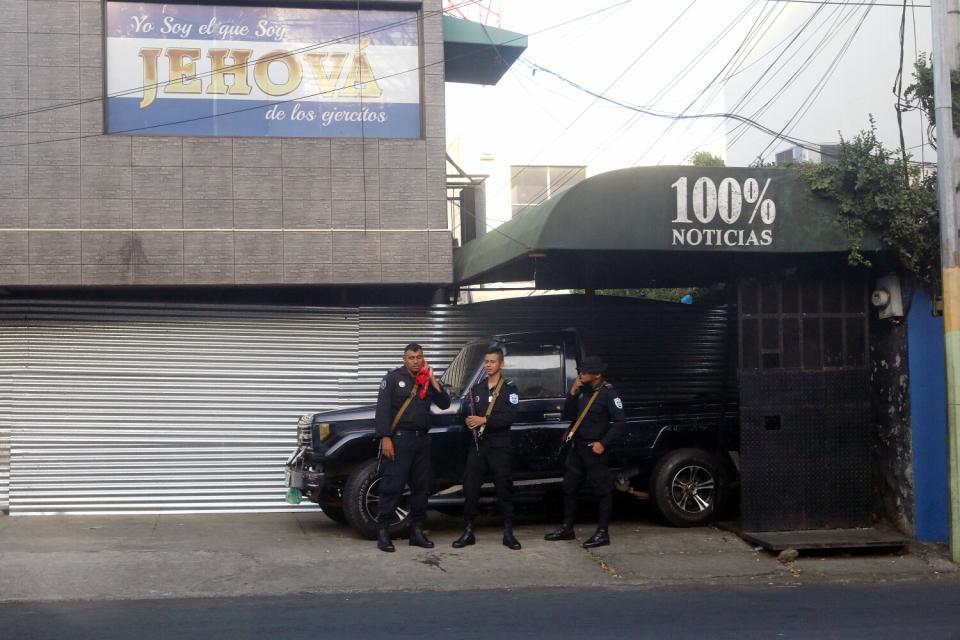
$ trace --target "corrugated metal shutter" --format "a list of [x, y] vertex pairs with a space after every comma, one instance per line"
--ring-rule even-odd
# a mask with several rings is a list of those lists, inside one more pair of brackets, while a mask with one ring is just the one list
[[300, 414], [372, 402], [382, 373], [399, 364], [399, 350], [410, 340], [423, 343], [432, 364], [442, 370], [467, 340], [496, 333], [589, 326], [601, 337], [609, 326], [636, 325], [648, 350], [649, 362], [618, 362], [617, 346], [597, 342], [595, 349], [648, 394], [684, 395], [706, 387], [720, 388], [727, 311], [674, 305], [610, 305], [602, 314], [594, 307], [531, 299], [455, 307], [329, 308], [25, 302], [0, 302], [0, 483], [3, 479], [3, 432], [10, 433], [9, 500], [10, 513], [131, 513], [290, 510], [283, 500], [283, 461], [295, 446], [295, 423]]
[[18, 325], [23, 323], [21, 319], [14, 319], [9, 323], [0, 321], [0, 380], [0, 511], [6, 511], [9, 506], [10, 452], [11, 422], [11, 387], [14, 370], [25, 361], [22, 352], [24, 341], [17, 337]]
[[0, 343], [21, 362], [10, 375], [12, 403], [7, 413], [12, 431], [10, 513], [66, 512], [251, 511], [284, 508], [281, 464], [295, 445], [295, 421], [304, 412], [338, 407], [338, 386], [357, 376], [357, 309], [242, 308], [130, 305], [33, 304], [25, 308], [4, 304]]

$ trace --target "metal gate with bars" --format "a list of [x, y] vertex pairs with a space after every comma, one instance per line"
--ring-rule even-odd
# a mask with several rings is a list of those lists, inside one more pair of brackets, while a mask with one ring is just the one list
[[[508, 301], [466, 306], [344, 308], [118, 303], [0, 301], [0, 505], [8, 502], [10, 514], [76, 513], [241, 512], [290, 510], [283, 500], [283, 462], [295, 446], [297, 418], [303, 413], [358, 405], [374, 401], [381, 376], [399, 363], [401, 346], [410, 341], [422, 341], [433, 364], [441, 370], [470, 338], [501, 332], [565, 328], [570, 322], [602, 328], [594, 306], [585, 305], [552, 314], [543, 302]], [[601, 316], [609, 323], [631, 322], [651, 345], [651, 362], [642, 368], [617, 361], [616, 345], [597, 346], [626, 375], [640, 376], [632, 384], [653, 394], [692, 394], [723, 387], [727, 309], [665, 304], [641, 305], [615, 304]], [[672, 357], [689, 362], [689, 371], [668, 362]], [[9, 468], [4, 463], [9, 441]]]

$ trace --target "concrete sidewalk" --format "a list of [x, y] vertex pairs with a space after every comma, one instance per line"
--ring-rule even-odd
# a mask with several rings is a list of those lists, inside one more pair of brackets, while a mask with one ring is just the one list
[[[525, 548], [515, 553], [502, 546], [495, 521], [478, 529], [478, 545], [454, 551], [449, 544], [459, 533], [459, 521], [433, 513], [429, 532], [438, 546], [433, 550], [411, 548], [401, 539], [394, 554], [379, 553], [372, 542], [358, 538], [351, 529], [333, 523], [318, 511], [293, 514], [217, 515], [0, 517], [0, 601], [30, 600], [180, 598], [255, 595], [313, 594], [391, 590], [451, 590], [523, 587], [646, 585], [685, 583], [766, 583], [787, 585], [812, 582], [881, 581], [936, 579], [960, 583], [960, 569], [945, 559], [945, 550], [921, 546], [905, 554], [803, 556], [790, 564], [781, 564], [774, 556], [754, 549], [730, 533], [713, 528], [672, 529], [647, 520], [618, 521], [611, 529], [612, 546], [585, 552], [578, 542], [547, 543], [541, 538], [551, 525], [534, 520], [515, 529]], [[590, 536], [591, 526], [578, 526], [578, 537]]]

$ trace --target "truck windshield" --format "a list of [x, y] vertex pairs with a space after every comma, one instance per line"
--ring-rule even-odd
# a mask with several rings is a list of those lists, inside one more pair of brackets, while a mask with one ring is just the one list
[[449, 385], [457, 395], [461, 395], [472, 380], [472, 376], [476, 371], [480, 364], [487, 346], [487, 343], [472, 343], [463, 348], [454, 359], [441, 377], [441, 382], [445, 385]]

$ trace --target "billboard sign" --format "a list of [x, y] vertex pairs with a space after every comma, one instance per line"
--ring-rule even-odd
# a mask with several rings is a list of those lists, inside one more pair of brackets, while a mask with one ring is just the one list
[[161, 4], [128, 2], [106, 2], [106, 111], [107, 133], [153, 135], [337, 137], [420, 138], [420, 67], [418, 15], [415, 10], [367, 10]]

